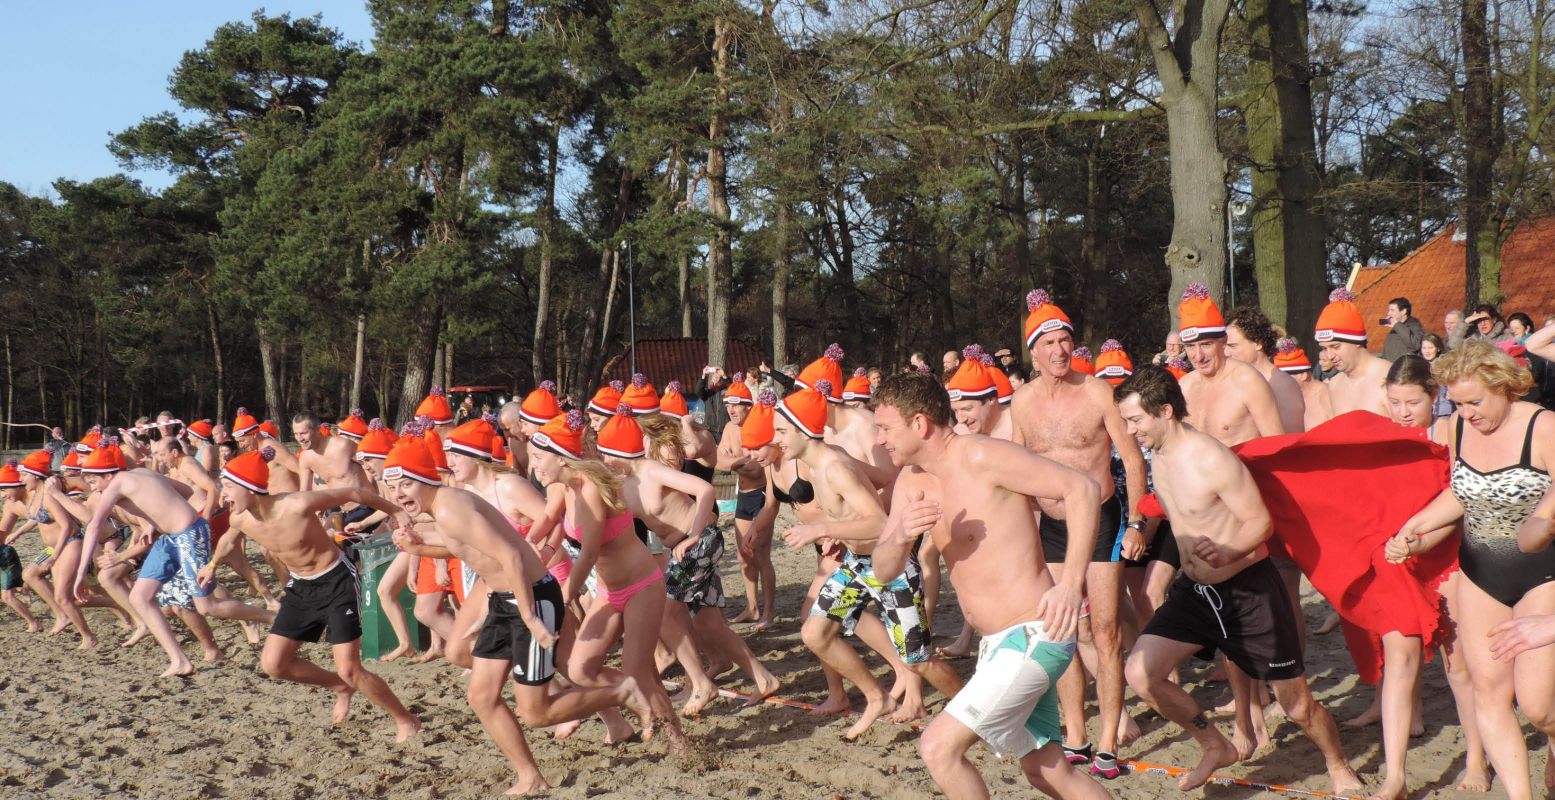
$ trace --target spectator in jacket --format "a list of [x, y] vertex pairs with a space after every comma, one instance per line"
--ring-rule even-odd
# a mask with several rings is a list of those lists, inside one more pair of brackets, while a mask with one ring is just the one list
[[1425, 330], [1421, 324], [1412, 314], [1412, 306], [1408, 298], [1398, 297], [1390, 301], [1387, 312], [1387, 324], [1390, 329], [1385, 341], [1382, 357], [1391, 362], [1405, 355], [1420, 355], [1421, 344], [1425, 336]]

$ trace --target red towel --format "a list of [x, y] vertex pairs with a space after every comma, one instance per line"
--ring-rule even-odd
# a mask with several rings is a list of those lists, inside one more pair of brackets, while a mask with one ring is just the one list
[[1423, 437], [1424, 429], [1406, 428], [1368, 411], [1346, 413], [1305, 433], [1252, 440], [1234, 449], [1255, 477], [1276, 531], [1269, 548], [1295, 562], [1347, 623], [1361, 630], [1348, 632], [1346, 637], [1362, 680], [1375, 684], [1381, 676], [1381, 634], [1394, 631], [1422, 638], [1428, 659], [1444, 630], [1439, 586], [1457, 567], [1457, 534], [1431, 551], [1399, 566], [1387, 563], [1383, 547], [1408, 518], [1432, 501], [1448, 484], [1447, 450]]

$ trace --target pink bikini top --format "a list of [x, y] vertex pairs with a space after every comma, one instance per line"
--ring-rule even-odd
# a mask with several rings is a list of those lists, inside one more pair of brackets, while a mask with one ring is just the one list
[[[634, 529], [634, 517], [629, 513], [622, 513], [615, 516], [609, 517], [604, 521], [601, 540], [601, 544], [608, 544], [626, 532]], [[580, 541], [576, 538], [577, 528], [571, 520], [564, 517], [563, 522], [564, 536], [573, 543], [581, 545]]]

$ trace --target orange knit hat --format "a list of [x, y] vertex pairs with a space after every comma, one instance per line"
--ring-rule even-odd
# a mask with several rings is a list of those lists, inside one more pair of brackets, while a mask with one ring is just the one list
[[728, 404], [738, 404], [751, 405], [754, 399], [749, 388], [745, 383], [745, 372], [736, 372], [731, 377], [731, 383], [724, 391], [723, 403]]
[[211, 421], [203, 419], [194, 422], [187, 425], [186, 429], [191, 436], [199, 441], [207, 444], [212, 441], [213, 433], [213, 425]]
[[1069, 316], [1053, 303], [1050, 296], [1045, 290], [1037, 289], [1028, 293], [1026, 301], [1028, 312], [1024, 325], [1026, 346], [1029, 350], [1042, 335], [1060, 330], [1068, 330], [1073, 332], [1073, 326]]
[[392, 480], [402, 477], [408, 477], [423, 483], [436, 486], [442, 486], [433, 454], [420, 434], [420, 424], [413, 424], [408, 426], [386, 457], [383, 472], [384, 481]]
[[869, 401], [872, 396], [872, 390], [867, 370], [861, 367], [855, 370], [853, 376], [849, 378], [844, 387], [843, 394], [844, 401], [852, 401], [856, 400]]
[[441, 471], [449, 471], [442, 438], [435, 430], [436, 423], [428, 417], [418, 417], [416, 421], [421, 427], [421, 434], [432, 457], [436, 468]]
[[368, 423], [363, 417], [362, 409], [352, 409], [348, 417], [340, 421], [337, 426], [340, 434], [345, 437], [359, 442], [368, 432]]
[[752, 408], [744, 423], [740, 427], [741, 445], [747, 449], [757, 449], [770, 445], [775, 437], [773, 424], [777, 399], [776, 394], [770, 390], [764, 390], [755, 400]]
[[547, 423], [538, 431], [530, 437], [530, 441], [537, 446], [555, 453], [571, 460], [581, 460], [584, 456], [583, 434], [586, 424], [582, 413], [575, 410], [559, 416]]
[[1331, 341], [1347, 342], [1365, 346], [1367, 338], [1363, 316], [1355, 303], [1356, 295], [1347, 289], [1340, 288], [1331, 291], [1329, 303], [1320, 314], [1316, 326], [1315, 339], [1320, 343]]
[[442, 445], [442, 449], [485, 461], [492, 460], [492, 439], [497, 436], [493, 423], [484, 418], [473, 419], [454, 429]]
[[1095, 375], [1105, 380], [1111, 385], [1116, 386], [1122, 383], [1133, 371], [1133, 366], [1130, 358], [1119, 342], [1114, 339], [1108, 339], [1102, 345], [1100, 354], [1095, 361]]
[[85, 446], [85, 452], [89, 453], [96, 448], [103, 438], [102, 425], [94, 425], [82, 439], [81, 444]]
[[1186, 359], [1180, 356], [1169, 358], [1165, 365], [1166, 369], [1175, 377], [1180, 380], [1190, 372], [1190, 366]]
[[369, 422], [367, 432], [358, 445], [355, 459], [359, 461], [370, 458], [375, 459], [385, 459], [395, 443], [397, 438], [392, 431], [387, 428], [381, 419], [375, 418]]
[[547, 380], [541, 382], [538, 387], [527, 395], [520, 406], [520, 417], [536, 425], [542, 425], [562, 413], [561, 409], [555, 395], [557, 387], [554, 382]]
[[643, 373], [636, 373], [632, 375], [630, 384], [622, 394], [621, 402], [631, 407], [636, 415], [646, 415], [659, 413], [660, 409], [659, 397], [656, 390]]
[[61, 470], [67, 472], [71, 471], [80, 472], [80, 462], [81, 454], [73, 448], [65, 457], [61, 463]]
[[269, 463], [275, 457], [275, 450], [269, 445], [257, 451], [252, 451], [236, 456], [229, 460], [221, 472], [220, 477], [233, 482], [257, 494], [268, 495]]
[[280, 432], [275, 422], [270, 419], [266, 419], [259, 425], [259, 432], [262, 437], [274, 440], [279, 440], [280, 436]]
[[417, 407], [415, 416], [419, 417], [424, 416], [429, 417], [434, 425], [441, 425], [452, 424], [455, 419], [452, 409], [446, 397], [443, 387], [439, 385], [433, 385], [425, 399]]
[[790, 394], [777, 404], [777, 412], [796, 425], [811, 439], [823, 439], [828, 413], [829, 397], [833, 388], [829, 380], [823, 378], [818, 380], [814, 388], [803, 389]]
[[664, 415], [679, 420], [690, 414], [687, 402], [682, 394], [682, 387], [679, 381], [670, 381], [666, 386], [665, 392], [660, 401], [660, 412]]
[[243, 407], [238, 407], [236, 416], [231, 426], [231, 435], [235, 438], [246, 436], [256, 431], [260, 422]]
[[598, 432], [597, 447], [601, 453], [621, 458], [632, 459], [644, 457], [647, 453], [643, 431], [634, 418], [635, 411], [624, 403], [619, 408], [618, 413], [605, 422]]
[[846, 355], [838, 343], [831, 343], [826, 349], [823, 355], [805, 367], [795, 379], [795, 385], [801, 388], [808, 389], [814, 388], [822, 380], [826, 380], [831, 389], [827, 396], [828, 401], [840, 403], [843, 399], [844, 378], [841, 362]]
[[1184, 291], [1179, 307], [1179, 334], [1182, 342], [1191, 343], [1202, 338], [1225, 337], [1226, 332], [1225, 320], [1220, 310], [1211, 297], [1207, 285], [1196, 282], [1189, 285]]
[[970, 400], [997, 399], [997, 387], [991, 374], [992, 370], [983, 361], [984, 349], [976, 343], [962, 349], [962, 362], [946, 386], [951, 401]]
[[1276, 367], [1285, 372], [1295, 374], [1312, 370], [1313, 366], [1304, 350], [1300, 346], [1297, 339], [1290, 337], [1279, 339], [1277, 346], [1277, 354], [1273, 360]]
[[17, 488], [23, 485], [18, 468], [18, 463], [15, 458], [5, 460], [4, 466], [0, 466], [0, 489], [4, 489]]
[[104, 474], [121, 471], [125, 465], [125, 459], [116, 437], [101, 438], [90, 454], [86, 457], [82, 466], [82, 471], [87, 473]]
[[1070, 367], [1072, 371], [1087, 375], [1094, 375], [1095, 371], [1092, 352], [1088, 347], [1081, 345], [1073, 349]]
[[[626, 384], [618, 380], [614, 380], [599, 389], [588, 404], [588, 411], [602, 416], [612, 416], [620, 404]], [[536, 424], [544, 424], [550, 420]]]
[[38, 450], [30, 453], [21, 460], [19, 467], [21, 471], [31, 474], [39, 478], [45, 479], [49, 477], [52, 471], [52, 454], [46, 450]]

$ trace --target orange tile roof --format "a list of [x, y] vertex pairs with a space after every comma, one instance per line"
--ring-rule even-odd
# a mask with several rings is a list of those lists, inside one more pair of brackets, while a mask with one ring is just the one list
[[[706, 338], [637, 339], [637, 367], [661, 392], [670, 380], [680, 380], [686, 393], [692, 391], [707, 364], [708, 342]], [[758, 365], [767, 359], [759, 350], [745, 342], [730, 338], [726, 346], [727, 363], [723, 365], [728, 374]], [[631, 373], [629, 348], [611, 360], [605, 370], [608, 379], [630, 380]]]
[[[1452, 241], [1455, 225], [1447, 228], [1397, 263], [1360, 269], [1353, 287], [1368, 328], [1370, 350], [1380, 353], [1388, 328], [1376, 323], [1386, 315], [1388, 302], [1395, 297], [1407, 298], [1427, 331], [1441, 333], [1442, 320], [1447, 311], [1464, 308], [1464, 243]], [[1544, 315], [1555, 313], [1555, 215], [1547, 215], [1520, 222], [1502, 248], [1501, 288], [1506, 300], [1499, 305], [1503, 316], [1519, 310], [1528, 313], [1538, 327]]]

